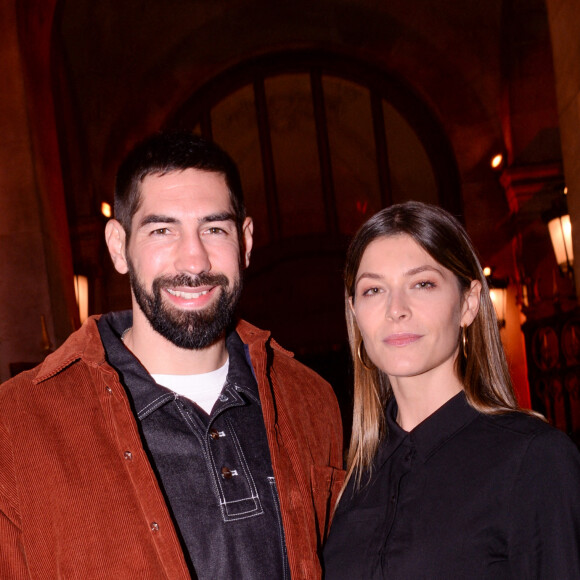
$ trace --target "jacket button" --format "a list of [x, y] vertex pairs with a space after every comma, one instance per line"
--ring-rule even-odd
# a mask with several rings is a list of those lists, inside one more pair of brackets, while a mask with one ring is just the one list
[[124, 458], [127, 460], [132, 460], [132, 453], [129, 451], [125, 451], [124, 454]]
[[220, 435], [217, 429], [213, 428], [210, 431], [210, 435], [212, 439], [216, 440], [219, 439]]
[[159, 531], [159, 526], [157, 522], [152, 522], [150, 527], [152, 532], [156, 532]]

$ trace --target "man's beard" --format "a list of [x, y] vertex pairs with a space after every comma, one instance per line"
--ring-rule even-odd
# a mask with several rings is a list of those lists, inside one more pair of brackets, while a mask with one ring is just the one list
[[[193, 350], [201, 350], [215, 343], [224, 333], [233, 320], [235, 310], [241, 294], [242, 288], [241, 275], [236, 279], [230, 290], [228, 286], [229, 279], [223, 274], [202, 273], [196, 276], [182, 274], [172, 277], [166, 276], [157, 278], [153, 281], [151, 294], [147, 291], [139, 279], [130, 260], [127, 260], [131, 286], [137, 303], [154, 330], [178, 347]], [[193, 288], [206, 285], [219, 286], [220, 297], [214, 304], [204, 309], [195, 311], [181, 310], [164, 302], [162, 292], [164, 288], [187, 287]]]

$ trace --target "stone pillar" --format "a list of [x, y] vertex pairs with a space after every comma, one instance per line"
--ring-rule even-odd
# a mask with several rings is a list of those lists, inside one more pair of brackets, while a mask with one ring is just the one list
[[0, 3], [0, 69], [2, 81], [0, 85], [0, 221], [0, 379], [4, 380], [10, 376], [10, 363], [39, 363], [50, 349], [60, 344], [72, 330], [76, 319], [71, 253], [63, 191], [50, 78], [50, 42], [54, 2], [10, 0]]

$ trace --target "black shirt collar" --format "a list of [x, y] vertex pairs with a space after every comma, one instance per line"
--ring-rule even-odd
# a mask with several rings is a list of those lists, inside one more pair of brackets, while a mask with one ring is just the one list
[[406, 432], [397, 424], [396, 419], [398, 408], [394, 396], [388, 403], [386, 409], [387, 439], [380, 452], [378, 458], [381, 466], [404, 441], [408, 445], [413, 448], [417, 457], [424, 462], [450, 439], [476, 418], [480, 414], [474, 408], [469, 405], [463, 391], [453, 397], [437, 410], [418, 425], [410, 432]]

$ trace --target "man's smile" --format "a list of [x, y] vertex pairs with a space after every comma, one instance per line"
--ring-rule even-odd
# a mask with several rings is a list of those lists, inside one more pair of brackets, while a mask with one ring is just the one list
[[175, 306], [179, 308], [193, 308], [195, 309], [204, 308], [213, 302], [217, 289], [222, 288], [221, 284], [214, 285], [206, 284], [205, 285], [193, 286], [184, 285], [168, 286], [163, 287], [162, 290], [169, 301]]
[[210, 290], [206, 290], [194, 292], [190, 291], [180, 291], [169, 288], [165, 290], [170, 294], [174, 296], [182, 298], [187, 300], [196, 299], [204, 295], [208, 294]]

